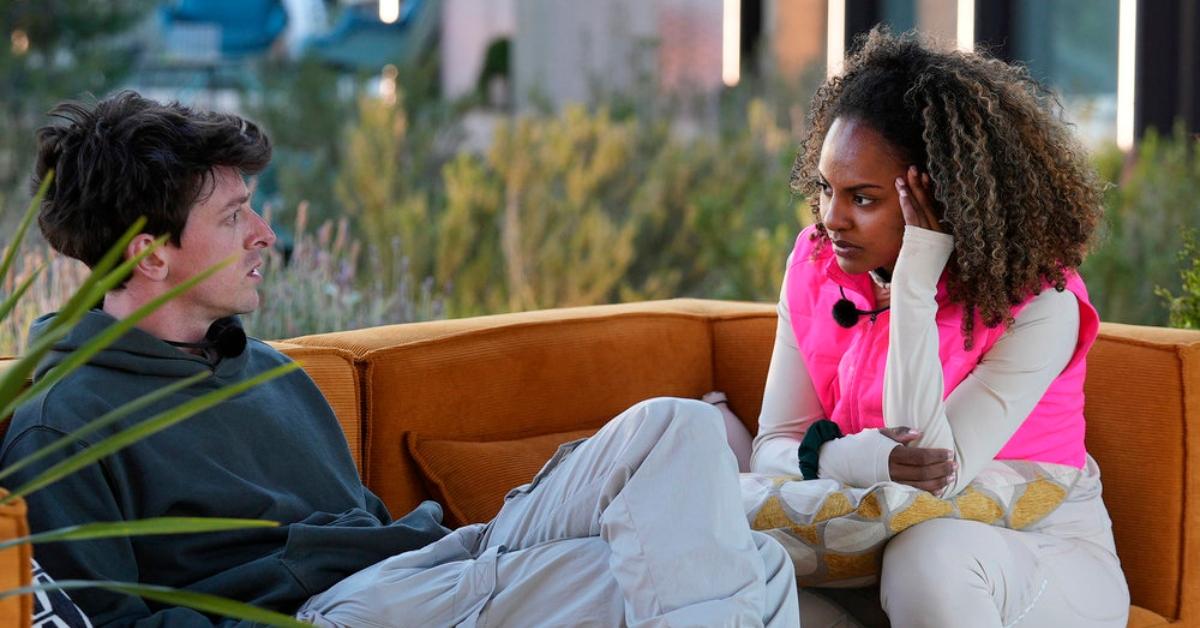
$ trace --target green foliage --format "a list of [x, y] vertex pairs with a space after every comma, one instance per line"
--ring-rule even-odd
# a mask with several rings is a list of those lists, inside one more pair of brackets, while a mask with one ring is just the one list
[[1184, 235], [1184, 246], [1178, 255], [1183, 267], [1180, 271], [1182, 283], [1182, 293], [1177, 297], [1169, 290], [1160, 287], [1154, 292], [1164, 300], [1168, 310], [1170, 326], [1189, 329], [1200, 329], [1200, 244], [1197, 240], [1197, 230], [1188, 228]]
[[343, 131], [346, 121], [354, 116], [355, 105], [353, 100], [342, 95], [340, 72], [307, 58], [294, 66], [285, 66], [279, 62], [266, 62], [259, 75], [263, 86], [259, 99], [252, 99], [247, 115], [265, 128], [273, 143], [272, 164], [262, 176], [258, 191], [272, 196], [283, 211], [298, 207], [302, 202], [307, 203], [311, 215], [318, 222], [337, 218], [340, 214], [334, 190], [336, 178], [341, 166]]
[[364, 240], [379, 263], [371, 272], [378, 272], [385, 286], [401, 281], [395, 270], [404, 267], [416, 277], [429, 277], [432, 262], [431, 251], [417, 244], [429, 237], [431, 207], [442, 205], [441, 188], [435, 184], [443, 165], [453, 157], [451, 147], [456, 146], [457, 118], [449, 108], [426, 105], [406, 109], [402, 92], [395, 102], [364, 98], [359, 100], [357, 122], [347, 129], [344, 145], [343, 168], [337, 173], [336, 194], [346, 214], [353, 219], [357, 234]]
[[686, 139], [672, 133], [667, 122], [633, 115], [618, 120], [604, 107], [592, 112], [575, 105], [558, 114], [497, 120], [485, 155], [463, 152], [431, 174], [428, 142], [413, 142], [402, 107], [365, 100], [350, 135], [339, 189], [358, 230], [373, 246], [385, 252], [380, 273], [387, 277], [397, 255], [409, 260], [408, 272], [448, 287], [447, 312], [455, 316], [677, 296], [753, 299], [775, 299], [784, 258], [808, 211], [787, 189], [794, 140], [775, 121], [775, 111], [764, 101], [752, 100], [742, 116], [745, 131]]
[[[57, 0], [50, 2], [27, 0], [0, 0], [0, 24], [4, 24], [0, 58], [0, 110], [0, 207], [7, 198], [24, 196], [34, 148], [34, 130], [45, 122], [41, 115], [62, 98], [83, 98], [87, 93], [104, 94], [118, 84], [135, 65], [132, 60], [136, 47], [128, 41], [130, 28], [149, 13], [158, 3], [153, 0], [115, 0], [104, 2], [92, 0]], [[0, 213], [0, 227], [10, 226], [5, 217]], [[28, 45], [19, 47], [17, 38]]]
[[363, 244], [350, 236], [348, 219], [343, 218], [335, 224], [327, 221], [313, 233], [307, 228], [308, 204], [302, 203], [298, 209], [293, 227], [293, 248], [287, 256], [277, 249], [265, 251], [262, 272], [266, 279], [262, 286], [260, 308], [244, 317], [246, 328], [256, 336], [264, 338], [288, 338], [307, 334], [440, 318], [444, 296], [434, 292], [433, 280], [415, 281], [402, 257], [389, 275], [400, 278], [394, 282], [384, 280], [385, 273], [365, 269], [378, 269], [381, 262], [376, 258], [362, 264]]
[[1091, 296], [1103, 320], [1135, 324], [1168, 325], [1169, 314], [1155, 294], [1156, 286], [1178, 287], [1179, 267], [1177, 252], [1183, 249], [1185, 228], [1200, 225], [1200, 160], [1195, 153], [1194, 141], [1178, 126], [1172, 135], [1165, 137], [1151, 131], [1146, 135], [1133, 155], [1124, 160], [1114, 149], [1097, 154], [1096, 163], [1103, 179], [1116, 182], [1105, 196], [1106, 222], [1098, 245], [1086, 260], [1081, 271], [1088, 284]]

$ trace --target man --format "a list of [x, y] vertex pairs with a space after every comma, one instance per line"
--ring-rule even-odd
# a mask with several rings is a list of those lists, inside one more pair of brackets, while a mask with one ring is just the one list
[[[232, 597], [328, 626], [545, 625], [799, 625], [793, 568], [777, 542], [749, 530], [741, 510], [734, 458], [726, 445], [720, 415], [710, 405], [686, 400], [654, 400], [632, 407], [587, 441], [564, 446], [530, 484], [514, 490], [493, 522], [449, 531], [440, 525], [441, 507], [429, 501], [396, 521], [361, 482], [332, 411], [311, 381], [297, 370], [138, 443], [29, 497], [30, 523], [35, 531], [94, 521], [169, 516], [249, 517], [278, 521], [281, 527], [219, 534], [140, 537], [38, 546], [38, 560], [54, 577], [139, 581]], [[257, 307], [262, 249], [272, 246], [276, 235], [252, 207], [243, 177], [263, 170], [270, 158], [269, 140], [254, 124], [234, 116], [197, 112], [177, 104], [162, 105], [126, 91], [89, 107], [65, 103], [51, 112], [60, 122], [39, 130], [38, 182], [53, 168], [55, 177], [38, 216], [42, 232], [55, 248], [92, 266], [140, 214], [148, 225], [126, 248], [127, 257], [146, 249], [157, 234], [170, 234], [169, 243], [142, 259], [124, 285], [113, 291], [58, 346], [38, 375], [122, 316], [219, 261], [236, 254], [239, 261], [170, 302], [78, 371], [17, 411], [0, 456], [0, 463], [15, 461], [120, 404], [206, 369], [212, 376], [151, 409], [150, 413], [287, 362], [287, 358], [254, 339], [240, 351], [211, 340], [210, 331]], [[97, 590], [75, 592], [76, 600], [97, 626], [205, 626], [220, 621], [188, 609], [158, 605]], [[662, 490], [686, 484], [697, 491]]]

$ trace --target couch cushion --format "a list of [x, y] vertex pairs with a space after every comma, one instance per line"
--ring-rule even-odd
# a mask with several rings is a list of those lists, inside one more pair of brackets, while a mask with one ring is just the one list
[[1185, 615], [1181, 604], [1196, 612], [1198, 591], [1183, 591], [1183, 571], [1200, 567], [1200, 547], [1194, 538], [1200, 526], [1200, 513], [1196, 512], [1194, 495], [1189, 505], [1186, 496], [1200, 450], [1200, 333], [1137, 327], [1105, 323], [1089, 355], [1086, 388], [1087, 448], [1100, 464], [1104, 486], [1104, 498], [1112, 519], [1118, 554], [1128, 581], [1133, 604], [1172, 620]]
[[1165, 628], [1170, 625], [1166, 619], [1159, 615], [1138, 606], [1131, 606], [1130, 613], [1127, 624], [1127, 628]]
[[455, 527], [471, 523], [487, 522], [499, 512], [506, 494], [513, 488], [529, 482], [563, 443], [591, 436], [596, 430], [586, 429], [508, 440], [481, 442], [424, 438], [410, 432], [407, 440], [408, 450], [419, 467], [431, 495], [445, 506], [448, 525]]
[[319, 388], [336, 415], [346, 437], [348, 446], [361, 476], [363, 471], [362, 458], [363, 444], [359, 378], [351, 354], [335, 348], [306, 347], [283, 342], [271, 342], [272, 346], [299, 363], [306, 373]]
[[[0, 590], [8, 590], [30, 586], [32, 577], [32, 546], [28, 544], [20, 544], [0, 551]], [[9, 540], [30, 534], [26, 516], [26, 504], [22, 499], [0, 507], [0, 540]], [[32, 596], [11, 596], [0, 599], [0, 626], [29, 626], [33, 610]], [[0, 497], [8, 494], [0, 488]]]

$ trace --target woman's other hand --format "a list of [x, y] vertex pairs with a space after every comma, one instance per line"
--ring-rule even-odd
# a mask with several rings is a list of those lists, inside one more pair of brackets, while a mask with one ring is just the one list
[[891, 481], [911, 486], [937, 495], [947, 486], [954, 482], [957, 464], [953, 459], [953, 452], [946, 449], [921, 448], [910, 445], [920, 437], [920, 433], [905, 427], [881, 428], [879, 432], [902, 445], [891, 450], [889, 458], [889, 472]]
[[928, 174], [920, 172], [914, 164], [908, 168], [904, 176], [896, 178], [895, 183], [899, 196], [899, 200], [906, 225], [934, 231], [941, 232], [940, 222], [935, 211], [935, 201], [932, 194], [931, 181]]

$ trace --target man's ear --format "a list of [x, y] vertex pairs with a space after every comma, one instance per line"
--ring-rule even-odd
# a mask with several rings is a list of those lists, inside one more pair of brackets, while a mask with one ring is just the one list
[[[169, 266], [169, 257], [167, 249], [169, 245], [165, 244], [144, 257], [132, 270], [132, 276], [141, 275], [152, 281], [162, 281], [167, 277]], [[127, 246], [126, 253], [126, 259], [132, 258], [142, 253], [154, 243], [155, 238], [149, 234], [143, 233], [134, 237]]]

